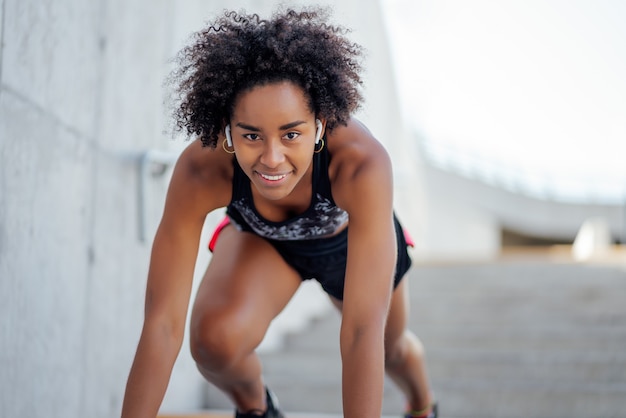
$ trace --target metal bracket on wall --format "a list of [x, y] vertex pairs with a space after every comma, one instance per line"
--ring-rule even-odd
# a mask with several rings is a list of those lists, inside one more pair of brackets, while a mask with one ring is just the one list
[[148, 150], [140, 155], [139, 160], [138, 204], [138, 217], [139, 239], [142, 243], [146, 241], [147, 227], [147, 214], [146, 191], [148, 183], [151, 178], [164, 175], [169, 167], [173, 166], [179, 157], [179, 153], [156, 150]]

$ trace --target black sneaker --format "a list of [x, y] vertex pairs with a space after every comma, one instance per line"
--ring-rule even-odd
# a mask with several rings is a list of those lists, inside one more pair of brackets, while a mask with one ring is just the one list
[[279, 404], [277, 399], [275, 395], [266, 386], [266, 400], [267, 408], [265, 412], [263, 413], [252, 411], [245, 413], [241, 413], [236, 410], [235, 418], [284, 418], [284, 415], [280, 412], [279, 408]]

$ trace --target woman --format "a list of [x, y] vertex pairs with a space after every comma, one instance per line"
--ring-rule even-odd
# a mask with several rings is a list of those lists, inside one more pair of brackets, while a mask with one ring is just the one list
[[178, 126], [198, 138], [183, 153], [176, 165], [167, 196], [164, 212], [153, 245], [146, 295], [145, 321], [126, 389], [122, 417], [155, 417], [162, 401], [174, 362], [181, 346], [201, 230], [207, 214], [226, 206], [228, 215], [211, 240], [213, 255], [199, 288], [192, 311], [190, 331], [192, 355], [202, 375], [234, 401], [236, 417], [283, 417], [271, 392], [264, 385], [256, 350], [273, 318], [283, 309], [304, 279], [317, 279], [342, 313], [340, 340], [342, 360], [344, 417], [380, 417], [385, 369], [406, 395], [411, 417], [436, 417], [436, 410], [428, 386], [420, 343], [407, 329], [407, 288], [402, 278], [410, 266], [407, 243], [392, 208], [392, 165], [385, 150], [362, 124], [350, 116], [360, 105], [360, 48], [346, 39], [343, 30], [326, 24], [324, 11], [285, 11], [265, 21], [254, 15], [227, 13], [195, 36], [195, 42], [180, 53], [180, 68], [174, 76], [182, 100], [176, 112]]

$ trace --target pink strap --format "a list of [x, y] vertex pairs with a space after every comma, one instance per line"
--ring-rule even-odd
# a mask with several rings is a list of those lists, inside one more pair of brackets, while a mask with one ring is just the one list
[[415, 247], [415, 243], [413, 239], [406, 228], [404, 228], [403, 231], [405, 240], [408, 246], [413, 247]]
[[210, 240], [208, 247], [211, 252], [213, 252], [217, 241], [221, 231], [226, 226], [230, 223], [230, 219], [226, 216], [217, 226], [214, 231]]

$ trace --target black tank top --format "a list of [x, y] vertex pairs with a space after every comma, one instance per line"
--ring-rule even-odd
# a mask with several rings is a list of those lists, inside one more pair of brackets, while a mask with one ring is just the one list
[[233, 223], [241, 230], [252, 232], [263, 237], [281, 241], [314, 239], [332, 235], [349, 220], [347, 212], [337, 206], [332, 197], [330, 181], [328, 174], [328, 169], [330, 158], [327, 146], [321, 152], [314, 154], [313, 160], [312, 197], [309, 207], [301, 214], [281, 222], [273, 222], [262, 217], [257, 211], [253, 202], [250, 180], [240, 167], [236, 159], [233, 160], [234, 170], [232, 194], [232, 200], [227, 207], [227, 214]]

